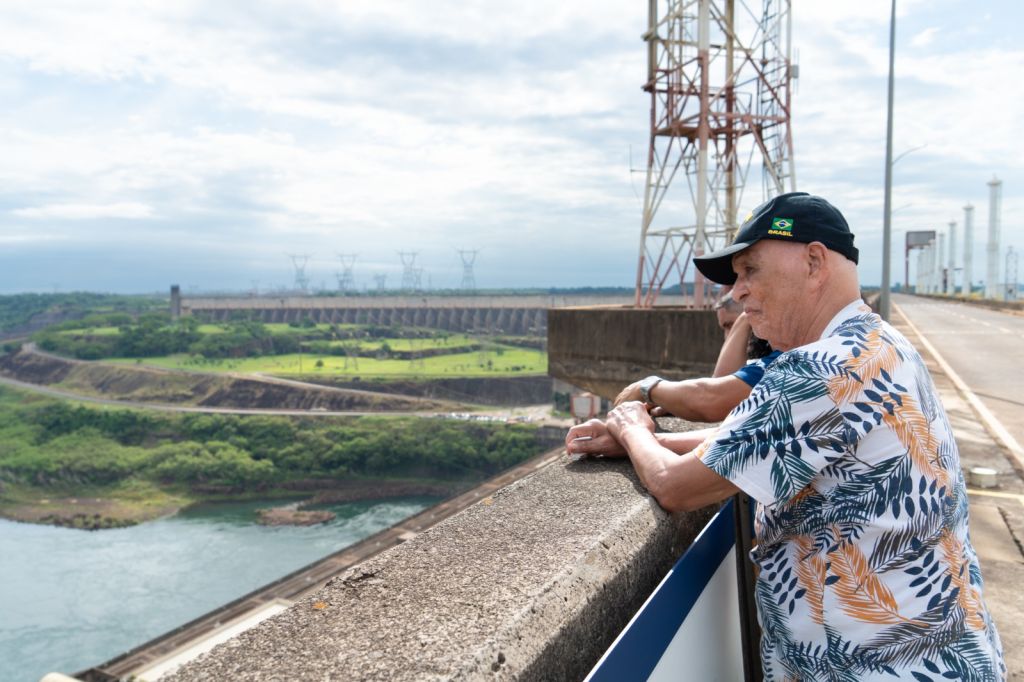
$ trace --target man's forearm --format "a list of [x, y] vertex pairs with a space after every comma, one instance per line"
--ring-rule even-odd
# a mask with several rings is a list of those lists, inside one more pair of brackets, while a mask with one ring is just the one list
[[[724, 499], [739, 491], [732, 483], [713, 472], [689, 452], [678, 455], [666, 448], [655, 434], [640, 428], [631, 428], [621, 432], [619, 436], [643, 485], [664, 509], [670, 512], [691, 511]], [[689, 434], [676, 434], [683, 437]]]
[[701, 422], [720, 422], [749, 392], [749, 386], [736, 386], [743, 383], [733, 376], [716, 379], [695, 379], [673, 382], [662, 381], [650, 393], [652, 400], [671, 414], [684, 419]]
[[651, 432], [638, 428], [624, 430], [620, 435], [621, 440], [643, 485], [662, 505], [666, 506], [662, 499], [662, 491], [667, 481], [671, 479], [669, 472], [679, 458], [676, 454], [661, 444], [661, 439]]
[[661, 446], [673, 452], [678, 455], [687, 453], [691, 451], [701, 444], [705, 439], [716, 430], [712, 428], [682, 432], [660, 432], [655, 434], [656, 439]]

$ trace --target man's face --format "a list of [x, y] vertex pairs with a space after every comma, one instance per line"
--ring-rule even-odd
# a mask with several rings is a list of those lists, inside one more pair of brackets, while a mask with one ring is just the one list
[[723, 330], [724, 335], [728, 336], [736, 319], [738, 318], [739, 312], [727, 307], [722, 307], [716, 310], [716, 314], [719, 327]]
[[798, 345], [807, 311], [803, 309], [807, 301], [806, 290], [809, 271], [805, 260], [806, 245], [775, 240], [761, 240], [733, 257], [732, 266], [738, 277], [732, 291], [732, 298], [742, 304], [756, 336], [766, 340], [775, 350], [788, 350]]

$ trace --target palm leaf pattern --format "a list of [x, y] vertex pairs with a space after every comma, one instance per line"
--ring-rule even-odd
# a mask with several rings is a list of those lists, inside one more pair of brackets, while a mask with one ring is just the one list
[[758, 576], [755, 594], [763, 631], [762, 652], [766, 680], [859, 680], [868, 677], [915, 680], [961, 679], [990, 681], [1006, 676], [999, 639], [983, 600], [980, 568], [967, 536], [968, 500], [952, 431], [923, 361], [905, 338], [874, 315], [852, 305], [841, 313], [822, 340], [781, 354], [752, 393], [695, 452], [711, 468], [759, 500], [756, 527], [758, 544], [750, 554]]
[[831, 567], [837, 578], [834, 590], [843, 611], [857, 620], [870, 623], [885, 624], [908, 622], [908, 619], [900, 615], [898, 605], [892, 593], [871, 569], [867, 560], [855, 543], [844, 543], [832, 554]]

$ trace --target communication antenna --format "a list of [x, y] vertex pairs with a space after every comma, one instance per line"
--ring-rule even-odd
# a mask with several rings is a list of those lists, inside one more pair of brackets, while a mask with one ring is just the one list
[[311, 256], [307, 254], [287, 254], [291, 260], [295, 271], [295, 288], [303, 293], [307, 293], [309, 284], [309, 280], [306, 271], [307, 264]]
[[412, 252], [398, 251], [403, 267], [403, 276], [401, 289], [405, 291], [413, 291], [419, 288], [419, 277], [422, 271], [415, 268], [415, 262], [418, 252]]
[[337, 256], [341, 262], [342, 266], [342, 271], [337, 274], [339, 292], [343, 295], [355, 290], [355, 284], [353, 271], [355, 262], [359, 254], [354, 254], [338, 253]]
[[464, 291], [475, 291], [476, 287], [474, 272], [474, 263], [479, 250], [462, 250], [458, 250], [463, 266], [463, 274], [460, 288]]
[[[685, 287], [691, 257], [719, 249], [730, 242], [743, 218], [739, 206], [760, 203], [759, 197], [743, 198], [751, 168], [761, 168], [760, 197], [791, 191], [796, 186], [790, 121], [792, 80], [797, 75], [791, 61], [791, 0], [649, 0], [649, 27], [643, 37], [647, 44], [648, 77], [643, 89], [651, 96], [651, 124], [636, 281], [635, 306], [652, 307], [666, 282]], [[704, 306], [705, 282], [698, 272], [693, 273], [694, 305]], [[688, 191], [671, 191], [678, 175], [684, 176]]]

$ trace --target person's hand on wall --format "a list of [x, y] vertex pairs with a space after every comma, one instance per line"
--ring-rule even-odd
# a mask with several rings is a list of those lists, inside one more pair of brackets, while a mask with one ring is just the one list
[[622, 436], [625, 431], [636, 428], [645, 429], [653, 434], [656, 426], [644, 403], [638, 401], [624, 402], [612, 410], [608, 415], [606, 422], [606, 427], [611, 436], [618, 442], [622, 442]]
[[622, 389], [613, 402], [615, 407], [625, 402], [642, 400], [640, 389], [641, 381], [636, 381]]
[[619, 457], [626, 454], [625, 450], [610, 434], [604, 422], [596, 418], [570, 428], [565, 440], [566, 450], [571, 455], [585, 455]]

